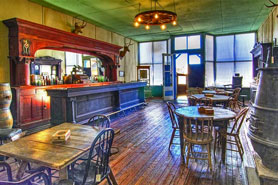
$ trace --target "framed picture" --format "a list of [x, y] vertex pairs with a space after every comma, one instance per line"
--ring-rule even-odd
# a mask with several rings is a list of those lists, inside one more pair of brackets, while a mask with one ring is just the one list
[[119, 71], [119, 77], [124, 77], [124, 71]]

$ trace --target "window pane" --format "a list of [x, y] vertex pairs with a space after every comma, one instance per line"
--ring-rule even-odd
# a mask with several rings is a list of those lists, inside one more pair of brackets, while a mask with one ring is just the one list
[[252, 82], [252, 61], [248, 62], [236, 62], [236, 67], [235, 72], [241, 74], [239, 75], [244, 77], [243, 78], [242, 83], [243, 87], [250, 87], [250, 83]]
[[252, 54], [250, 52], [252, 49], [255, 43], [255, 34], [253, 33], [249, 33], [245, 34], [241, 34], [235, 35], [235, 60], [237, 61], [252, 60]]
[[206, 87], [210, 86], [214, 86], [214, 63], [212, 62], [206, 62], [205, 71], [205, 85]]
[[140, 43], [139, 45], [140, 57], [140, 64], [145, 64], [152, 63], [152, 42], [148, 42], [144, 43]]
[[220, 36], [216, 37], [216, 47], [217, 51], [216, 52], [217, 61], [234, 61], [234, 35], [230, 35], [228, 36]]
[[153, 85], [162, 85], [163, 81], [163, 75], [162, 68], [162, 64], [154, 64], [154, 78]]
[[189, 55], [185, 54], [181, 54], [176, 60], [176, 73], [183, 74], [188, 74], [188, 60], [187, 62], [188, 57], [187, 56]]
[[232, 77], [234, 74], [234, 63], [232, 62], [226, 62], [224, 63], [216, 63], [216, 85], [223, 85], [232, 84]]
[[78, 65], [82, 67], [83, 67], [82, 60], [82, 54], [76, 54], [76, 65]]
[[155, 42], [153, 43], [154, 49], [154, 63], [158, 63], [162, 64], [162, 55], [163, 53], [167, 53], [167, 42], [165, 41], [158, 41], [160, 42]]
[[201, 64], [201, 57], [200, 59], [201, 55], [197, 54], [199, 55], [189, 55], [189, 64], [192, 65], [197, 64]]
[[206, 61], [214, 61], [214, 37], [209, 35], [206, 35], [206, 42], [205, 46], [206, 56]]
[[175, 50], [182, 50], [187, 49], [187, 37], [185, 36], [183, 37], [175, 37]]
[[71, 72], [73, 68], [73, 66], [66, 66], [66, 74], [71, 74]]
[[178, 76], [178, 85], [186, 85], [186, 76]]
[[68, 52], [66, 52], [66, 65], [76, 65], [77, 61], [76, 63], [76, 53]]
[[200, 38], [200, 35], [196, 35], [192, 36], [188, 36], [188, 49], [200, 49], [201, 42], [200, 44], [201, 41]]

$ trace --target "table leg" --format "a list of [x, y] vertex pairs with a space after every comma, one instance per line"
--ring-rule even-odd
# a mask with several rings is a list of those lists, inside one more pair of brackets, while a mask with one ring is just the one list
[[24, 161], [23, 160], [20, 164], [20, 166], [17, 172], [16, 177], [17, 180], [21, 180], [22, 177], [25, 171], [28, 164], [28, 162]]
[[111, 168], [110, 166], [110, 170], [109, 177], [112, 182], [113, 185], [118, 185], [116, 181], [115, 177]]
[[68, 167], [66, 167], [60, 170], [59, 171], [59, 180], [68, 179]]
[[230, 121], [225, 121], [224, 124], [220, 129], [221, 129], [220, 132], [223, 133], [224, 136], [221, 136], [221, 148], [222, 150], [221, 155], [221, 159], [223, 163], [224, 164], [225, 164], [226, 150], [226, 144], [227, 140], [226, 142], [226, 136], [225, 138], [227, 130], [229, 122]]
[[180, 148], [182, 163], [185, 163], [184, 152], [185, 154], [184, 142], [183, 133], [185, 121], [186, 121], [185, 118], [181, 117], [179, 117], [178, 120], [179, 127], [180, 143]]

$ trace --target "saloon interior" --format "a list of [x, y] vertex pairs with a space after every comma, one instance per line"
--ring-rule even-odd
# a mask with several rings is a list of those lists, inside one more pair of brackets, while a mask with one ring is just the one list
[[58, 184], [62, 185], [75, 184], [79, 185], [96, 184], [133, 185], [138, 184], [185, 185], [270, 185], [278, 184], [278, 97], [276, 93], [278, 89], [278, 2], [274, 0], [0, 0], [0, 185]]

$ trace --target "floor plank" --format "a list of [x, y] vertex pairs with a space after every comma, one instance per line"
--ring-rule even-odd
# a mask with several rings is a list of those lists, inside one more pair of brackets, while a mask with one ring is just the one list
[[[165, 185], [172, 184], [183, 185], [239, 185], [244, 184], [244, 178], [242, 174], [242, 162], [238, 153], [227, 151], [226, 158], [226, 166], [220, 162], [220, 151], [217, 151], [215, 163], [213, 162], [213, 171], [210, 172], [206, 161], [191, 160], [188, 168], [181, 161], [179, 145], [173, 145], [169, 152], [168, 147], [172, 131], [171, 124], [166, 104], [161, 100], [157, 99], [149, 100], [147, 106], [136, 111], [132, 111], [124, 116], [120, 116], [112, 121], [111, 127], [115, 129], [120, 129], [120, 131], [115, 137], [113, 145], [119, 148], [120, 152], [110, 157], [110, 164], [119, 185], [142, 185], [146, 184]], [[246, 163], [252, 164], [252, 161], [246, 157], [250, 151], [245, 135], [241, 134], [243, 145], [246, 149], [244, 158]], [[17, 164], [13, 164], [12, 166], [14, 173], [17, 168]], [[0, 175], [1, 180], [6, 178], [3, 172]], [[178, 106], [184, 106], [186, 102], [182, 101]], [[178, 137], [174, 143], [179, 143]], [[101, 184], [108, 184], [106, 181]]]

